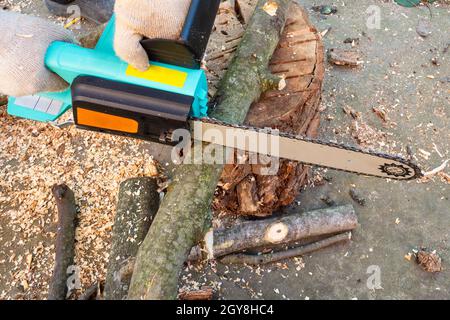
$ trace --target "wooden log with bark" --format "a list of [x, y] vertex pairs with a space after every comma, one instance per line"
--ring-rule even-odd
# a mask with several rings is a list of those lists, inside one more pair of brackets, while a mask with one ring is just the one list
[[139, 247], [145, 238], [151, 225], [155, 215], [159, 208], [160, 198], [156, 179], [148, 177], [141, 177], [129, 179], [121, 183], [118, 196], [115, 219], [112, 237], [112, 244], [107, 271], [104, 295], [105, 300], [122, 300], [127, 298], [128, 291], [134, 266], [135, 260]]
[[[138, 253], [128, 296], [129, 299], [176, 299], [179, 274], [192, 247], [202, 238], [210, 216], [210, 208], [216, 187], [223, 169], [223, 165], [201, 165], [185, 164], [176, 167], [172, 182], [149, 231]], [[260, 0], [257, 6], [227, 71], [220, 84], [217, 93], [217, 106], [211, 113], [212, 117], [232, 123], [243, 123], [250, 106], [263, 92], [268, 79], [276, 80], [268, 69], [269, 60], [277, 46], [284, 27], [290, 2], [286, 0], [271, 1], [277, 5], [275, 14], [270, 14], [263, 9], [267, 1]]]
[[226, 264], [240, 264], [257, 265], [270, 263], [307, 254], [330, 246], [338, 243], [350, 241], [352, 236], [351, 231], [339, 234], [338, 234], [318, 241], [281, 251], [257, 255], [253, 254], [247, 254], [243, 253], [227, 255], [220, 259], [220, 262]]
[[215, 259], [233, 253], [256, 248], [272, 247], [296, 242], [302, 239], [326, 235], [331, 235], [348, 231], [355, 229], [358, 223], [354, 208], [350, 205], [321, 209], [298, 214], [286, 215], [279, 218], [264, 219], [259, 221], [250, 221], [242, 223], [230, 228], [222, 228], [214, 231], [214, 241], [213, 252]]
[[68, 278], [71, 274], [68, 274], [69, 268], [74, 265], [75, 243], [75, 238], [77, 211], [74, 194], [72, 190], [67, 185], [64, 184], [60, 185], [54, 185], [52, 188], [52, 192], [57, 206], [58, 214], [58, 221], [55, 251], [55, 264], [49, 287], [48, 300], [66, 300], [68, 293]]
[[212, 288], [210, 287], [206, 287], [206, 286], [199, 289], [201, 290], [185, 291], [181, 292], [178, 296], [178, 299], [181, 300], [195, 301], [202, 300], [212, 300], [214, 292]]

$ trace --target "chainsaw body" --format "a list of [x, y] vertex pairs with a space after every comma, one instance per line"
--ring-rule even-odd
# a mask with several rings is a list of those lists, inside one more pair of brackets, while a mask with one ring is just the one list
[[71, 85], [66, 91], [54, 93], [44, 93], [34, 96], [9, 98], [8, 114], [39, 121], [54, 121], [72, 107], [75, 124], [81, 128], [134, 136], [141, 138], [170, 143], [167, 138], [174, 129], [187, 127], [188, 117], [206, 117], [208, 109], [208, 89], [206, 76], [200, 65], [213, 25], [220, 0], [207, 1], [193, 0], [180, 38], [177, 42], [161, 39], [145, 39], [141, 42], [150, 57], [150, 68], [144, 72], [137, 70], [116, 56], [113, 47], [115, 24], [115, 17], [111, 19], [94, 49], [83, 48], [77, 45], [63, 42], [53, 42], [46, 52], [45, 65]]

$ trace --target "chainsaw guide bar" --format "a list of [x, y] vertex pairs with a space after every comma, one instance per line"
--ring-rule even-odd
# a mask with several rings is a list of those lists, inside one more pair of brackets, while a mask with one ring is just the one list
[[[191, 131], [195, 128], [201, 128], [202, 133], [211, 130], [221, 133], [223, 137], [230, 135], [234, 137], [246, 137], [253, 142], [253, 148], [247, 144], [243, 147], [236, 145], [235, 141], [221, 141], [224, 146], [262, 154], [258, 148], [258, 138], [267, 141], [278, 138], [279, 145], [277, 150], [271, 150], [265, 155], [297, 161], [309, 165], [313, 165], [353, 173], [397, 180], [409, 180], [421, 178], [423, 174], [421, 170], [415, 163], [400, 156], [387, 154], [332, 142], [318, 140], [302, 136], [289, 134], [266, 128], [256, 128], [243, 125], [234, 125], [211, 118], [190, 118], [190, 125]], [[204, 135], [200, 137], [193, 131], [193, 138], [212, 143], [218, 143], [209, 135]]]

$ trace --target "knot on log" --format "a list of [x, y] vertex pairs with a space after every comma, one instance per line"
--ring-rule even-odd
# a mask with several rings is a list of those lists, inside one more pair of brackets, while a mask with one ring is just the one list
[[276, 244], [282, 242], [287, 236], [289, 232], [289, 228], [286, 224], [281, 222], [277, 222], [267, 227], [264, 238], [269, 243]]

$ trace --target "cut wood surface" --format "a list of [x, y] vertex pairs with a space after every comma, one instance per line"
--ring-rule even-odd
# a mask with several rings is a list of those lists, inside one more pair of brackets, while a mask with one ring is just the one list
[[354, 209], [350, 204], [345, 206], [335, 207], [316, 210], [299, 214], [286, 215], [279, 218], [274, 218], [255, 221], [250, 221], [239, 224], [230, 228], [225, 228], [214, 230], [214, 248], [213, 246], [214, 257], [217, 258], [230, 254], [254, 248], [271, 247], [295, 242], [305, 238], [309, 238], [317, 236], [330, 235], [352, 230], [357, 227], [358, 221]]
[[[285, 29], [277, 48], [270, 62], [270, 70], [276, 75], [286, 78], [286, 87], [282, 90], [270, 90], [264, 93], [258, 101], [252, 105], [246, 119], [247, 124], [257, 127], [267, 127], [276, 128], [283, 132], [305, 135], [315, 138], [319, 124], [321, 93], [322, 83], [324, 75], [324, 56], [322, 40], [318, 32], [309, 21], [305, 10], [293, 2], [290, 7]], [[292, 203], [307, 180], [309, 168], [294, 161], [281, 160], [278, 172], [274, 175], [263, 175], [259, 174], [260, 165], [226, 165], [219, 186], [218, 194], [214, 202], [214, 208], [218, 211], [245, 215], [262, 216], [271, 215], [274, 210]], [[221, 32], [216, 36], [226, 43], [222, 51], [212, 53], [208, 61], [209, 74], [221, 76], [221, 68], [226, 68], [226, 64], [240, 30], [234, 19], [230, 19], [228, 23], [223, 23], [218, 26], [222, 31], [230, 29], [226, 36]], [[241, 11], [249, 6], [252, 1], [236, 1]]]
[[75, 242], [75, 238], [77, 211], [73, 192], [66, 184], [52, 186], [52, 192], [57, 206], [58, 214], [58, 221], [55, 251], [55, 264], [49, 288], [48, 300], [64, 300], [67, 298], [68, 288], [69, 267], [74, 266]]
[[111, 251], [108, 264], [104, 296], [106, 300], [121, 300], [126, 299], [137, 253], [140, 246], [148, 232], [154, 217], [159, 207], [160, 198], [156, 179], [148, 177], [141, 177], [129, 179], [121, 183], [118, 196], [115, 220], [113, 230]]
[[330, 246], [339, 243], [351, 240], [351, 231], [332, 236], [319, 241], [281, 251], [259, 255], [239, 253], [241, 254], [231, 254], [223, 257], [219, 262], [226, 264], [240, 264], [257, 265], [270, 263], [307, 254]]
[[[197, 165], [185, 164], [176, 167], [171, 184], [151, 227], [138, 253], [128, 296], [129, 299], [176, 299], [179, 275], [192, 247], [202, 239], [205, 232], [205, 227], [210, 219], [210, 208], [218, 182], [224, 165]], [[285, 24], [289, 4], [290, 0], [276, 0], [277, 8], [276, 14], [270, 15], [262, 9], [267, 0], [260, 0], [226, 73], [221, 81], [217, 91], [217, 106], [211, 113], [212, 117], [232, 123], [243, 123], [251, 104], [258, 99], [265, 88], [263, 84], [272, 76], [268, 70], [269, 61], [278, 43]]]

